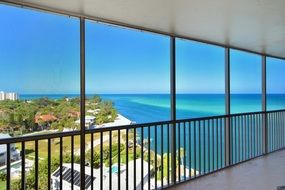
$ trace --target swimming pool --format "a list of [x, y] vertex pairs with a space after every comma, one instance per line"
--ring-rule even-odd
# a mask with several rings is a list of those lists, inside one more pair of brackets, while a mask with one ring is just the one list
[[11, 168], [16, 169], [21, 169], [21, 162], [22, 161], [18, 162], [13, 165], [11, 165]]
[[118, 167], [119, 166], [115, 165], [113, 166], [112, 167], [112, 171], [111, 169], [112, 173], [118, 173]]
[[[17, 162], [12, 162], [11, 165], [11, 169], [15, 169], [16, 170], [21, 168], [21, 161], [15, 161]], [[4, 166], [2, 166], [0, 170], [0, 172], [6, 172], [6, 165]]]

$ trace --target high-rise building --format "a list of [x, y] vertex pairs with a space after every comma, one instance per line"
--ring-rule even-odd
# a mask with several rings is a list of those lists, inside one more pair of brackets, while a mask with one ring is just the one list
[[0, 101], [3, 100], [14, 100], [12, 101], [18, 100], [18, 94], [13, 92], [6, 93], [2, 91], [0, 93]]
[[18, 99], [18, 95], [17, 94], [13, 92], [10, 92], [5, 94], [5, 99], [8, 100], [13, 100], [14, 101]]
[[0, 101], [3, 100], [5, 100], [5, 94], [2, 90], [0, 93]]

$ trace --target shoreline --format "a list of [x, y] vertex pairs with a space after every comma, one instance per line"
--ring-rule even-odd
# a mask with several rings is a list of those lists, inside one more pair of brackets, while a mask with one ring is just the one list
[[117, 115], [116, 119], [112, 122], [104, 123], [100, 125], [95, 125], [94, 128], [98, 128], [111, 127], [121, 126], [125, 125], [129, 125], [133, 123], [134, 122], [130, 120], [121, 114], [117, 114]]

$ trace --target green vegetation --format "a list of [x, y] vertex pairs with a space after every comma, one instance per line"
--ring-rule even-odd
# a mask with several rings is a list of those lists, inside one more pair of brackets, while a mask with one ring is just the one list
[[28, 103], [24, 101], [12, 101], [6, 100], [8, 101], [0, 101], [0, 130], [3, 131], [8, 131], [13, 134], [19, 132], [19, 131], [25, 133], [26, 131], [30, 131], [34, 129], [35, 125], [36, 104], [32, 103]]
[[6, 181], [4, 180], [3, 182], [0, 178], [0, 190], [6, 190]]
[[[80, 117], [80, 102], [79, 98], [71, 98], [73, 99], [64, 98], [56, 100], [52, 100], [47, 98], [41, 98], [30, 101], [0, 101], [0, 131], [7, 131], [14, 136], [45, 128], [56, 129], [60, 131], [66, 128], [78, 129], [81, 126], [76, 122]], [[112, 131], [112, 147], [109, 146], [109, 140], [103, 141], [103, 150], [100, 149], [100, 144], [96, 143], [94, 146], [93, 157], [91, 161], [91, 153], [90, 147], [91, 139], [91, 135], [85, 135], [86, 147], [89, 147], [86, 152], [86, 165], [90, 167], [92, 162], [95, 169], [100, 168], [100, 159], [102, 155], [104, 167], [110, 167], [110, 150], [112, 151], [111, 158], [112, 164], [118, 164], [118, 155], [120, 154], [120, 164], [126, 164], [127, 151], [128, 149], [128, 160], [131, 161], [142, 157], [146, 162], [150, 156], [150, 163], [153, 169], [152, 177], [156, 170], [159, 181], [162, 178], [161, 173], [162, 163], [167, 169], [167, 160], [166, 153], [163, 157], [163, 162], [159, 154], [157, 158], [157, 168], [154, 168], [155, 153], [151, 150], [149, 154], [145, 151], [141, 156], [142, 147], [137, 145], [135, 155], [132, 141], [127, 148], [126, 136], [126, 132], [121, 129], [121, 145], [118, 144], [118, 131]], [[99, 96], [95, 96], [86, 100], [86, 115], [95, 117], [96, 124], [101, 124], [114, 121], [117, 115], [117, 112], [110, 101], [103, 101]], [[40, 140], [38, 146], [39, 159], [38, 172], [38, 179], [39, 189], [47, 189], [48, 182], [47, 181], [48, 165], [47, 161], [48, 153], [48, 147], [47, 140]], [[74, 155], [71, 154], [71, 137], [63, 137], [63, 163], [70, 163], [73, 155], [74, 163], [80, 163], [80, 158], [79, 154], [80, 146], [80, 136], [74, 136]], [[53, 172], [59, 167], [60, 145], [60, 138], [51, 139], [51, 172]], [[33, 167], [26, 175], [26, 189], [34, 189], [35, 181], [35, 168]], [[25, 142], [26, 154], [26, 159], [34, 160], [35, 152], [35, 142]], [[12, 179], [11, 189], [20, 189], [21, 185], [20, 178]], [[6, 175], [0, 172], [0, 189], [5, 186], [5, 179]], [[100, 134], [96, 133], [93, 137], [94, 142], [100, 140]], [[129, 130], [129, 139], [133, 139], [133, 130]], [[167, 170], [164, 168], [163, 176], [167, 177]], [[16, 146], [21, 151], [21, 145], [19, 142]], [[109, 131], [102, 135], [109, 135]]]
[[[38, 179], [39, 189], [47, 189], [47, 165], [48, 167], [47, 158], [47, 141], [42, 139], [39, 143], [39, 167]], [[95, 145], [93, 150], [93, 165], [97, 170], [100, 166], [100, 156], [102, 155], [104, 167], [109, 167], [110, 156], [110, 152], [109, 139], [103, 143], [103, 150], [101, 155], [100, 144]], [[51, 143], [52, 156], [51, 161], [51, 168], [53, 173], [59, 166], [59, 139], [54, 139]], [[151, 176], [154, 177], [156, 171], [158, 180], [162, 180], [161, 171], [161, 164], [162, 164], [160, 155], [157, 156], [157, 167], [158, 168], [154, 169], [155, 163], [154, 164], [155, 156], [154, 151], [150, 151], [150, 163], [152, 168], [153, 168]], [[118, 139], [118, 133], [113, 131], [112, 136], [112, 163], [113, 165], [118, 163], [119, 148]], [[71, 154], [70, 137], [63, 137], [63, 163], [71, 163]], [[121, 160], [120, 161], [121, 164], [126, 164], [126, 150], [127, 152], [126, 133], [122, 129], [121, 133], [120, 156]], [[35, 171], [33, 167], [26, 175], [26, 185], [27, 189], [34, 189], [35, 182], [34, 177]], [[26, 159], [34, 160], [34, 142], [26, 142]], [[168, 165], [167, 154], [163, 154], [163, 168], [164, 166], [163, 177], [166, 178], [167, 176], [167, 167]], [[12, 179], [11, 190], [20, 189], [21, 183], [19, 178], [15, 179]], [[133, 142], [128, 148], [128, 160], [130, 161], [134, 160], [134, 151]], [[86, 165], [91, 167], [91, 151], [90, 149], [85, 153], [86, 159]], [[80, 146], [80, 137], [75, 135], [74, 142], [74, 150], [79, 150]], [[141, 158], [141, 146], [137, 144], [136, 151], [136, 159]], [[0, 185], [3, 184], [5, 188], [5, 174], [0, 174]], [[74, 153], [73, 157], [75, 163], [80, 163], [80, 156]], [[148, 152], [144, 151], [143, 155], [143, 159], [148, 162]], [[85, 135], [86, 142], [91, 142], [91, 135]], [[100, 138], [99, 134], [94, 134], [94, 141], [98, 140]], [[133, 139], [133, 132], [129, 131], [129, 140]], [[20, 143], [16, 146], [20, 149]], [[103, 136], [110, 133], [103, 134]], [[170, 163], [171, 161], [171, 154], [170, 157]], [[183, 151], [181, 148], [181, 154]]]
[[[91, 110], [95, 111], [96, 119], [96, 124], [101, 124], [114, 121], [115, 120], [117, 116], [117, 112], [113, 105], [112, 101], [102, 101], [102, 100], [99, 96], [95, 96], [95, 97], [86, 100], [86, 111]], [[86, 115], [90, 115], [90, 113], [86, 112]], [[98, 113], [96, 112], [98, 109]]]
[[[65, 128], [76, 129], [81, 128], [78, 122], [80, 118], [80, 98], [69, 98], [65, 97], [60, 99], [56, 99], [42, 98], [30, 100], [22, 100], [12, 101], [10, 100], [0, 101], [0, 133], [8, 133], [13, 136], [17, 136], [30, 133], [35, 131], [39, 131], [43, 129], [55, 129], [61, 131]], [[113, 122], [117, 116], [117, 112], [111, 101], [103, 101], [98, 95], [90, 98], [86, 98], [86, 115], [95, 117], [95, 124], [102, 124], [108, 122]], [[47, 161], [48, 153], [47, 140], [38, 140], [39, 146], [38, 152], [39, 154], [39, 172], [38, 174], [40, 189], [47, 189]], [[60, 150], [59, 139], [52, 139], [51, 143], [52, 157], [51, 167], [53, 172], [59, 165], [59, 160]], [[63, 150], [64, 154], [63, 161], [67, 163], [71, 163], [71, 138], [67, 137], [63, 139]], [[26, 155], [26, 159], [34, 160], [35, 148], [34, 142], [25, 142]], [[26, 180], [27, 189], [34, 189], [34, 168], [27, 173]], [[74, 136], [74, 153], [80, 149], [80, 136]], [[0, 190], [5, 187], [6, 174], [0, 172]], [[20, 179], [12, 179], [11, 189], [20, 189]], [[73, 155], [75, 163], [80, 163], [80, 156]], [[91, 136], [86, 134], [86, 142], [91, 142]], [[17, 142], [16, 147], [21, 151], [21, 144]], [[99, 138], [99, 134], [94, 134], [94, 140]], [[94, 162], [99, 163], [97, 158]], [[97, 156], [99, 154], [97, 150], [96, 152]], [[90, 159], [86, 161], [90, 163]], [[47, 133], [43, 131], [42, 134]]]
[[[57, 129], [61, 132], [64, 128], [79, 129], [80, 127], [76, 120], [78, 120], [80, 116], [80, 98], [68, 98], [66, 97], [61, 99], [56, 99], [42, 98], [26, 101], [28, 100], [24, 100], [10, 101], [11, 100], [0, 101], [0, 131], [8, 132], [14, 136], [23, 134], [48, 128], [53, 129]], [[86, 110], [90, 110], [94, 112], [86, 112], [86, 115], [88, 115], [96, 117], [95, 123], [100, 124], [113, 121], [116, 119], [117, 113], [116, 109], [113, 107], [113, 103], [110, 101], [104, 101], [98, 96], [94, 96], [94, 97], [86, 99]]]
[[[47, 189], [48, 185], [48, 179], [47, 181], [48, 175], [47, 177], [48, 171], [48, 162], [46, 158], [45, 160], [43, 160], [39, 161], [38, 168], [38, 186], [40, 190], [44, 190]], [[27, 173], [26, 180], [26, 190], [35, 189], [35, 169], [34, 167]], [[13, 179], [11, 185], [11, 190], [17, 190], [21, 189], [21, 179]], [[51, 172], [53, 172], [60, 166], [60, 162], [59, 159], [53, 158], [51, 162]], [[69, 155], [65, 155], [63, 158], [63, 162], [66, 163], [70, 163], [71, 161], [71, 156]], [[74, 162], [76, 163], [80, 163], [80, 157], [75, 155], [74, 156]]]

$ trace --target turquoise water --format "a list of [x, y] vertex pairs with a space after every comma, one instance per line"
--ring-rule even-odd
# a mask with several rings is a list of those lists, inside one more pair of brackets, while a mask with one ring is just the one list
[[[115, 106], [119, 112], [131, 120], [140, 123], [157, 121], [170, 120], [170, 95], [164, 94], [153, 94], [147, 95], [138, 94], [134, 95], [102, 95], [103, 99], [113, 100]], [[221, 94], [177, 94], [177, 118], [180, 119], [220, 115], [225, 114], [225, 96]], [[260, 111], [262, 110], [261, 95], [255, 94], [233, 94], [231, 97], [231, 113], [251, 112]], [[268, 110], [281, 109], [285, 109], [285, 94], [268, 95]]]
[[119, 166], [116, 165], [112, 166], [112, 173], [118, 173], [118, 167]]
[[[110, 100], [114, 102], [114, 105], [120, 114], [137, 123], [141, 123], [159, 121], [170, 120], [170, 94], [104, 94], [100, 96], [105, 100]], [[225, 113], [225, 96], [221, 94], [177, 94], [177, 119], [187, 118], [191, 118], [226, 114]], [[257, 94], [233, 94], [231, 97], [231, 112], [233, 113], [248, 112], [261, 111], [261, 95]], [[158, 154], [165, 153], [171, 147], [166, 143], [167, 135], [166, 125], [163, 128], [163, 134], [162, 129], [159, 125], [157, 128], [157, 143], [155, 143], [155, 127], [150, 127], [150, 136], [151, 142], [150, 146], [151, 150], [157, 149]], [[209, 136], [209, 143], [208, 138], [204, 138], [206, 142], [201, 144], [201, 150], [205, 145], [205, 149], [208, 150], [208, 145], [215, 147], [218, 145], [224, 144], [224, 128], [223, 124], [213, 125], [213, 127], [215, 132], [208, 132], [207, 127], [205, 133], [203, 126], [201, 129], [201, 135]], [[184, 126], [178, 127], [176, 129], [181, 131], [176, 135], [177, 145], [179, 140], [182, 148], [189, 149], [189, 144], [191, 144], [191, 164], [194, 162], [194, 146], [194, 136], [199, 136], [197, 130], [195, 134], [191, 126], [191, 143], [188, 138], [184, 140], [183, 136], [189, 137], [189, 124], [186, 128], [184, 135]], [[267, 106], [268, 110], [281, 109], [285, 109], [285, 94], [271, 94], [267, 96]], [[202, 153], [200, 156], [210, 158], [216, 163], [215, 168], [224, 164], [224, 148], [209, 148], [210, 152]], [[20, 99], [33, 99], [41, 97], [48, 97], [54, 99], [61, 98], [65, 96], [72, 98], [73, 97], [78, 97], [78, 95], [21, 95]], [[138, 141], [141, 145], [141, 129], [137, 129]], [[148, 138], [148, 131], [145, 127], [143, 139]], [[205, 166], [207, 169], [211, 166], [206, 160]], [[217, 142], [212, 140], [218, 135], [219, 141]], [[189, 158], [186, 156], [186, 162], [189, 167]], [[112, 172], [116, 172], [116, 168], [112, 168]], [[203, 167], [205, 163], [201, 163], [201, 167]], [[211, 157], [212, 153], [214, 156]]]
[[[123, 115], [132, 121], [138, 123], [170, 120], [170, 94], [104, 94], [100, 96], [104, 99], [113, 101], [115, 106], [119, 113]], [[177, 94], [177, 118], [180, 119], [200, 117], [217, 115], [221, 115], [225, 114], [225, 96], [221, 94]], [[257, 94], [233, 94], [231, 97], [231, 112], [233, 113], [248, 112], [261, 111], [261, 95]], [[270, 94], [267, 98], [267, 106], [268, 110], [281, 109], [285, 109], [285, 94]], [[56, 99], [64, 97], [78, 97], [78, 95], [72, 94], [60, 94], [58, 95], [49, 94], [45, 95], [20, 95], [20, 99], [33, 99], [41, 97], [48, 97], [52, 99]]]

